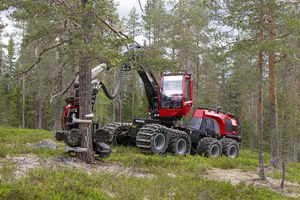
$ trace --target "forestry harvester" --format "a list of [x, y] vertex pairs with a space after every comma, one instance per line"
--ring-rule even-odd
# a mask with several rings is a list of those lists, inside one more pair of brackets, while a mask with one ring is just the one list
[[[162, 72], [159, 83], [149, 68], [139, 64], [135, 67], [144, 85], [148, 103], [148, 113], [151, 119], [134, 119], [132, 123], [112, 122], [101, 128], [97, 124], [93, 122], [93, 147], [96, 153], [101, 157], [109, 157], [110, 149], [107, 144], [122, 145], [135, 145], [139, 148], [141, 152], [149, 154], [153, 153], [158, 154], [162, 154], [169, 152], [175, 155], [185, 155], [190, 153], [204, 155], [208, 157], [215, 157], [223, 154], [229, 157], [234, 158], [238, 156], [239, 150], [238, 142], [241, 142], [241, 138], [238, 134], [238, 118], [232, 114], [217, 109], [203, 108], [197, 108], [186, 126], [176, 126], [177, 121], [189, 113], [193, 105], [193, 96], [192, 79], [191, 75], [184, 70], [178, 73]], [[78, 118], [78, 94], [73, 98], [66, 99], [67, 104], [64, 114], [64, 120], [65, 130], [56, 133], [57, 140], [64, 140], [70, 151], [80, 152], [79, 144], [80, 140], [80, 132], [78, 128], [78, 123], [82, 123]], [[131, 70], [131, 66], [124, 62], [121, 68], [114, 94], [110, 95], [103, 83], [99, 83], [93, 90], [93, 103], [95, 100], [96, 95], [101, 87], [108, 98], [112, 99], [117, 95], [123, 72]], [[133, 45], [131, 51], [128, 53], [130, 60], [134, 61], [141, 56], [141, 47], [137, 45]]]

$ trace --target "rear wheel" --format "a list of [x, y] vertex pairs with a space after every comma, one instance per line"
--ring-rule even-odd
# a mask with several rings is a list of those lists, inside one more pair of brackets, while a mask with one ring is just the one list
[[127, 144], [127, 140], [128, 138], [126, 137], [129, 129], [131, 125], [131, 123], [111, 122], [102, 128], [96, 130], [94, 134], [94, 138], [95, 138], [97, 142], [104, 142], [108, 144], [119, 145], [123, 145]]
[[141, 128], [137, 134], [136, 140], [136, 144], [137, 146], [142, 152], [147, 153], [152, 153], [161, 154], [165, 153], [166, 150], [168, 146], [169, 140], [169, 136], [167, 130], [167, 128], [158, 124], [147, 124]]
[[221, 140], [222, 144], [222, 154], [225, 155], [230, 158], [237, 158], [239, 154], [239, 147], [238, 143], [234, 140], [229, 138], [226, 138]]
[[209, 137], [206, 137], [200, 140], [199, 141], [197, 145], [197, 151], [199, 155], [205, 154], [204, 155], [207, 157], [216, 157], [221, 156], [222, 150], [222, 145], [220, 141], [218, 139]]
[[188, 152], [188, 146], [189, 142], [187, 137], [183, 136], [177, 136], [179, 137], [175, 137], [170, 140], [170, 143], [168, 149], [172, 154], [177, 155], [186, 155]]

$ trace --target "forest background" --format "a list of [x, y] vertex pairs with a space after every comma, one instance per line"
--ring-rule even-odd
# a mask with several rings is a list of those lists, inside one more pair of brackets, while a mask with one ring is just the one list
[[[201, 107], [219, 108], [239, 116], [241, 123], [240, 132], [243, 138], [241, 149], [250, 148], [253, 153], [260, 146], [271, 153], [271, 165], [279, 168], [281, 156], [293, 162], [299, 161], [300, 121], [299, 83], [300, 71], [300, 1], [252, 0], [215, 0], [211, 1], [197, 0], [182, 0], [178, 1], [148, 0], [145, 4], [132, 9], [127, 18], [119, 18], [116, 7], [116, 2], [112, 0], [96, 1], [87, 1], [86, 9], [82, 10], [79, 1], [48, 0], [38, 1], [1, 0], [0, 9], [4, 11], [10, 8], [10, 19], [14, 21], [18, 31], [9, 36], [9, 45], [0, 44], [0, 125], [24, 128], [36, 128], [56, 131], [62, 129], [61, 118], [64, 105], [63, 99], [73, 94], [70, 92], [50, 102], [51, 97], [64, 89], [78, 70], [78, 66], [84, 61], [92, 68], [101, 63], [107, 63], [108, 69], [99, 78], [113, 89], [119, 68], [124, 59], [121, 53], [127, 45], [138, 39], [145, 48], [149, 65], [159, 80], [161, 70], [167, 70], [175, 72], [183, 69], [193, 74], [194, 98], [194, 109]], [[111, 121], [131, 122], [133, 118], [147, 117], [147, 102], [143, 85], [136, 72], [133, 70], [125, 74], [118, 97], [111, 102], [102, 92], [98, 95], [95, 107], [95, 119], [102, 126]], [[82, 20], [86, 22], [92, 21], [86, 33], [86, 28], [81, 26]], [[82, 35], [90, 37], [89, 43], [81, 42]], [[20, 35], [21, 41], [15, 41], [14, 34]], [[180, 123], [185, 123], [191, 118], [191, 114]], [[2, 20], [1, 30], [6, 26]], [[123, 32], [130, 38], [124, 37]], [[139, 9], [142, 14], [137, 14]], [[260, 141], [258, 136], [262, 136]]]

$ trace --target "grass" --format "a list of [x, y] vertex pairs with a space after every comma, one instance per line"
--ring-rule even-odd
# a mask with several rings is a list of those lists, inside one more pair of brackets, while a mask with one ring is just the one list
[[[185, 157], [176, 156], [168, 155], [164, 156], [152, 155], [146, 155], [139, 153], [138, 149], [134, 147], [128, 147], [120, 146], [118, 147], [114, 147], [115, 151], [107, 160], [115, 162], [122, 162], [125, 166], [129, 167], [140, 168], [149, 172], [154, 173], [160, 168], [160, 172], [158, 173], [164, 172], [168, 173], [172, 171], [177, 173], [181, 173], [186, 174], [187, 172], [192, 174], [196, 174], [198, 173], [203, 174], [206, 170], [211, 168], [232, 169], [240, 169], [244, 171], [256, 171], [259, 164], [258, 159], [257, 153], [251, 154], [250, 150], [244, 150], [240, 152], [240, 156], [236, 159], [230, 159], [224, 156], [215, 158], [208, 158], [197, 155], [193, 156], [189, 155]], [[268, 165], [268, 161], [271, 156], [265, 152], [265, 164]]]
[[[43, 139], [51, 139], [55, 140], [51, 132], [34, 130], [29, 129], [25, 130], [13, 128], [6, 128], [0, 127], [0, 199], [231, 199], [293, 199], [284, 195], [265, 188], [248, 185], [241, 183], [237, 185], [233, 185], [228, 182], [211, 180], [205, 179], [203, 175], [207, 170], [212, 168], [233, 169], [237, 168], [246, 171], [257, 171], [258, 162], [257, 153], [253, 154], [247, 150], [241, 151], [238, 159], [230, 159], [226, 157], [210, 158], [189, 155], [185, 157], [168, 155], [164, 156], [141, 154], [135, 147], [123, 147], [125, 146], [113, 147], [114, 151], [109, 158], [105, 159], [104, 162], [116, 163], [122, 166], [130, 168], [147, 173], [153, 174], [154, 176], [139, 177], [109, 173], [98, 173], [88, 174], [85, 170], [62, 168], [55, 169], [43, 167], [26, 172], [26, 177], [15, 179], [13, 174], [17, 167], [4, 158], [9, 154], [11, 157], [23, 154], [35, 154], [41, 158], [45, 158], [59, 156], [68, 156], [62, 151], [63, 144], [58, 142], [59, 150], [50, 150], [27, 146], [27, 143], [35, 144]], [[300, 164], [288, 164], [286, 179], [300, 183]], [[281, 178], [279, 171], [275, 171], [266, 175], [276, 178]], [[265, 163], [267, 166], [270, 155], [265, 153]]]
[[[0, 127], [0, 142], [1, 146], [0, 151], [0, 157], [5, 158], [7, 155], [12, 156], [16, 156], [22, 154], [35, 154], [41, 158], [45, 158], [58, 155], [63, 155], [63, 151], [60, 147], [59, 150], [55, 150], [35, 147], [35, 144], [43, 139], [50, 139], [55, 140], [54, 136], [53, 136], [52, 132], [41, 130], [42, 131], [31, 129], [20, 129], [8, 127]], [[61, 143], [57, 143], [59, 147], [65, 146]], [[27, 144], [27, 143], [33, 144], [31, 146]]]
[[[296, 182], [296, 183], [300, 184], [300, 166], [299, 162], [297, 163], [295, 163], [289, 162], [286, 168], [285, 180], [292, 182]], [[282, 170], [274, 169], [273, 168], [272, 172], [267, 173], [267, 176], [278, 179], [281, 179], [282, 177]]]
[[167, 177], [163, 175], [153, 178], [138, 178], [133, 176], [119, 175], [108, 173], [100, 173], [88, 175], [86, 172], [78, 170], [62, 168], [58, 170], [54, 170], [49, 168], [42, 168], [37, 170], [29, 172], [25, 178], [19, 179], [13, 182], [0, 182], [0, 199], [147, 199], [151, 200], [162, 199], [225, 199], [231, 200], [238, 199], [293, 199], [264, 188], [259, 188], [252, 185], [245, 185], [243, 182], [235, 186], [223, 181], [219, 182], [189, 175], [185, 176]]

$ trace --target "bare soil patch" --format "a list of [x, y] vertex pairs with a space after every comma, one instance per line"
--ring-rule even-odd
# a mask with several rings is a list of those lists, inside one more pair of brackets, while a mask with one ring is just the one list
[[252, 184], [255, 186], [262, 187], [266, 187], [273, 190], [278, 192], [282, 192], [289, 196], [294, 197], [299, 197], [300, 195], [299, 193], [292, 193], [288, 191], [288, 188], [293, 190], [296, 191], [300, 191], [300, 186], [298, 183], [294, 183], [287, 181], [285, 181], [285, 189], [283, 190], [280, 188], [281, 180], [268, 177], [267, 176], [267, 180], [263, 181], [259, 180], [258, 172], [245, 172], [239, 169], [225, 169], [213, 168], [209, 170], [208, 170], [205, 176], [205, 178], [209, 179], [213, 179], [219, 181], [227, 181], [231, 182], [231, 184], [235, 185], [244, 182], [247, 184]]
[[6, 160], [14, 164], [16, 168], [13, 175], [17, 178], [24, 177], [27, 170], [34, 169], [41, 167], [50, 167], [54, 169], [61, 167], [65, 167], [81, 169], [85, 170], [89, 174], [103, 172], [113, 173], [115, 174], [132, 176], [139, 177], [146, 177], [150, 178], [154, 177], [154, 175], [138, 170], [131, 168], [126, 168], [117, 163], [104, 162], [96, 160], [94, 164], [86, 164], [74, 157], [67, 157], [69, 158], [61, 157], [55, 157], [46, 159], [42, 159], [33, 154], [27, 154], [22, 156], [14, 157], [10, 157], [8, 156], [4, 159], [0, 159], [0, 168], [5, 159]]

